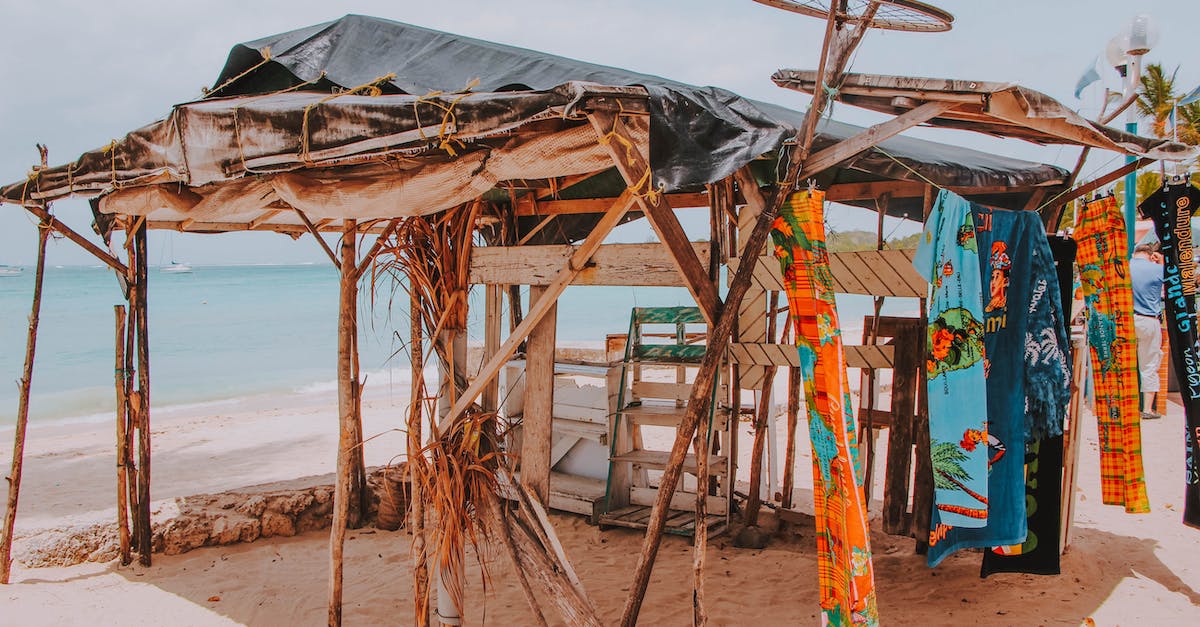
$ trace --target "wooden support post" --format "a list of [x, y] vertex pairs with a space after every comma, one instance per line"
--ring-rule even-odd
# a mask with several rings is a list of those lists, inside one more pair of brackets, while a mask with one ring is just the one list
[[786, 509], [791, 509], [793, 505], [794, 475], [796, 440], [800, 407], [800, 390], [802, 383], [800, 367], [788, 366], [787, 418], [787, 428], [785, 456], [785, 466], [782, 481], [782, 491], [781, 508]]
[[[647, 524], [647, 530], [634, 579], [623, 612], [621, 623], [624, 627], [632, 627], [636, 622], [661, 540], [671, 497], [677, 486], [682, 473], [684, 459], [700, 420], [710, 409], [712, 387], [716, 382], [724, 352], [723, 348], [730, 338], [737, 315], [738, 305], [749, 287], [760, 255], [749, 255], [742, 261], [730, 285], [721, 315], [710, 336], [708, 344], [712, 349], [707, 351], [695, 377], [687, 411], [676, 432], [676, 437], [661, 479], [654, 506]], [[778, 208], [775, 202], [768, 206], [749, 172], [743, 169], [738, 174], [738, 182], [748, 203], [755, 203], [764, 208], [759, 214], [748, 242], [747, 249], [760, 250], [765, 244]]]
[[137, 409], [138, 451], [138, 476], [137, 543], [140, 565], [151, 566], [152, 536], [150, 511], [151, 449], [150, 417], [151, 411], [149, 347], [148, 332], [148, 273], [147, 228], [144, 220], [133, 234], [135, 257], [136, 295], [133, 306], [136, 346], [137, 374]]
[[124, 305], [115, 305], [114, 309], [115, 317], [115, 364], [114, 373], [116, 396], [116, 463], [117, 485], [117, 515], [120, 562], [122, 566], [130, 564], [130, 541], [127, 461], [129, 457], [127, 427], [128, 415], [127, 411], [126, 364], [125, 348], [127, 319]]
[[[754, 425], [755, 435], [752, 448], [750, 482], [744, 517], [746, 527], [756, 527], [762, 503], [761, 489], [765, 448], [768, 423], [771, 419], [770, 415], [772, 391], [776, 370], [776, 366], [767, 366], [764, 370], [764, 376], [761, 386], [759, 402], [756, 408]], [[769, 315], [769, 327], [766, 338], [768, 343], [774, 343], [776, 339], [776, 315]], [[769, 311], [774, 312], [778, 302], [778, 292], [771, 292]]]
[[330, 586], [328, 602], [328, 623], [331, 627], [341, 625], [342, 616], [343, 550], [352, 504], [353, 459], [355, 443], [355, 412], [352, 345], [354, 340], [357, 291], [354, 276], [356, 268], [356, 224], [354, 220], [345, 220], [341, 245], [341, 274], [339, 295], [338, 344], [337, 364], [339, 433], [334, 498], [330, 539]]
[[423, 463], [418, 458], [423, 447], [422, 437], [425, 400], [423, 337], [421, 328], [422, 306], [418, 290], [412, 288], [410, 310], [411, 330], [410, 347], [412, 382], [409, 416], [407, 422], [407, 451], [410, 482], [410, 527], [413, 538], [411, 549], [413, 562], [414, 600], [414, 624], [418, 627], [429, 627], [429, 569], [425, 533]]
[[[499, 350], [502, 318], [502, 285], [487, 284], [485, 288], [485, 320], [483, 362], [488, 361]], [[482, 404], [484, 411], [491, 412], [499, 411], [499, 383], [496, 379], [483, 389], [482, 398]]]
[[30, 392], [40, 314], [47, 242], [50, 230], [48, 222], [44, 218], [38, 229], [38, 254], [35, 275], [32, 307], [28, 322], [27, 341], [23, 373], [18, 385], [18, 406], [14, 436], [13, 454], [8, 482], [8, 491], [2, 539], [0, 539], [0, 584], [8, 584], [10, 580], [12, 557], [11, 552], [23, 465], [23, 455], [27, 429]]
[[[526, 358], [525, 389], [521, 455], [521, 483], [526, 486], [544, 503], [549, 503], [549, 484], [550, 478], [553, 414], [556, 323], [556, 305], [552, 305], [539, 323], [529, 335]], [[546, 288], [534, 285], [531, 289], [531, 306], [547, 296]]]
[[912, 518], [908, 515], [909, 485], [912, 466], [917, 387], [924, 384], [919, 377], [919, 365], [916, 358], [920, 351], [919, 343], [924, 342], [926, 337], [923, 326], [906, 324], [897, 331], [893, 341], [896, 347], [893, 371], [891, 418], [883, 499], [882, 524], [884, 532], [895, 535], [909, 535]]

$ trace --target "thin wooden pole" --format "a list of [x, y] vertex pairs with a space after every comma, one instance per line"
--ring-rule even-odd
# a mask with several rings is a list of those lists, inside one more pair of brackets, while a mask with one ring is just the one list
[[139, 563], [145, 566], [151, 566], [152, 543], [150, 510], [151, 450], [150, 415], [151, 411], [147, 297], [148, 291], [147, 225], [143, 221], [134, 235], [136, 285], [137, 285], [134, 313], [134, 322], [136, 329], [136, 349], [138, 388], [137, 416], [138, 422], [138, 541]]
[[[137, 514], [139, 510], [137, 468], [134, 439], [138, 425], [137, 418], [136, 392], [133, 385], [133, 379], [135, 370], [134, 357], [136, 350], [136, 331], [131, 319], [127, 316], [125, 323], [122, 379], [123, 408], [125, 413], [124, 446], [124, 463], [126, 471], [127, 513], [131, 528], [132, 545], [137, 544], [139, 518]], [[137, 288], [130, 279], [127, 297], [130, 312], [134, 307], [133, 303], [134, 295], [132, 290]], [[129, 263], [133, 265], [132, 238], [127, 244]]]
[[48, 227], [74, 242], [86, 251], [90, 253], [100, 261], [119, 273], [129, 275], [129, 268], [114, 257], [64, 224], [52, 215], [46, 208], [35, 206], [26, 206], [26, 210], [43, 221]]
[[338, 381], [339, 438], [336, 469], [334, 503], [330, 539], [330, 584], [327, 622], [332, 627], [341, 625], [342, 617], [343, 560], [344, 543], [351, 508], [354, 438], [354, 393], [352, 349], [354, 330], [354, 309], [356, 302], [356, 284], [354, 277], [356, 266], [356, 221], [345, 219], [341, 244], [341, 274], [339, 296], [337, 375]]
[[0, 544], [0, 584], [9, 584], [12, 558], [11, 552], [15, 520], [19, 497], [21, 477], [23, 468], [23, 455], [27, 429], [30, 392], [40, 314], [47, 242], [50, 229], [48, 223], [44, 219], [38, 229], [38, 253], [34, 285], [33, 300], [28, 323], [27, 344], [22, 378], [19, 382], [18, 412], [14, 436], [13, 452], [2, 540]]
[[423, 338], [421, 328], [422, 312], [421, 297], [410, 280], [411, 302], [410, 306], [411, 326], [411, 339], [410, 348], [412, 375], [411, 405], [407, 425], [407, 444], [409, 476], [411, 482], [410, 495], [410, 521], [413, 538], [411, 550], [413, 559], [414, 603], [414, 624], [418, 627], [428, 627], [430, 621], [429, 612], [429, 570], [426, 544], [423, 487], [423, 465], [418, 459], [422, 449], [422, 423], [425, 403]]
[[787, 412], [787, 429], [785, 453], [785, 466], [782, 479], [782, 493], [781, 508], [790, 509], [793, 505], [794, 475], [796, 440], [800, 402], [801, 371], [799, 367], [791, 366], [788, 369]]
[[126, 462], [128, 458], [127, 419], [127, 397], [125, 385], [125, 363], [126, 307], [117, 304], [114, 308], [115, 320], [115, 366], [114, 373], [116, 396], [116, 463], [117, 485], [117, 515], [120, 563], [124, 566], [130, 563], [130, 543], [128, 491]]
[[[761, 488], [767, 427], [770, 415], [772, 393], [776, 370], [776, 366], [766, 366], [764, 370], [764, 377], [761, 388], [759, 403], [756, 409], [755, 434], [752, 450], [750, 484], [744, 519], [746, 526], [753, 527], [758, 526], [758, 517], [761, 510]], [[779, 292], [772, 291], [769, 297], [767, 343], [776, 342], [776, 333], [777, 317], [774, 313], [778, 305]]]

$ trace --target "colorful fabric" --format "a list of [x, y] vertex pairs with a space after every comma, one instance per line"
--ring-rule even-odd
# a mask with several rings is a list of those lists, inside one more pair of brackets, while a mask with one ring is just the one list
[[788, 199], [773, 225], [774, 254], [780, 261], [799, 353], [813, 453], [815, 506], [820, 600], [825, 624], [839, 626], [878, 624], [866, 505], [862, 488], [863, 471], [858, 459], [857, 424], [853, 411], [825, 241], [823, 208], [824, 192], [816, 191], [795, 193]]
[[1087, 319], [1088, 342], [1090, 346], [1095, 414], [1097, 418], [1100, 454], [1102, 503], [1124, 506], [1128, 513], [1144, 513], [1150, 511], [1142, 461], [1136, 342], [1133, 320], [1133, 305], [1129, 274], [1126, 230], [1123, 216], [1114, 198], [1110, 196], [1085, 203], [1080, 211], [1075, 236], [1079, 246], [1077, 260]]
[[935, 510], [928, 559], [932, 567], [958, 549], [1023, 544], [1027, 538], [1025, 455], [1028, 438], [1060, 434], [1069, 398], [1069, 369], [1064, 352], [1067, 341], [1058, 293], [1059, 287], [1051, 253], [1038, 215], [1032, 212], [995, 210], [971, 203], [978, 247], [988, 253], [980, 278], [986, 302], [983, 316], [988, 427], [986, 446], [988, 453], [988, 515], [985, 527], [967, 528], [950, 524]]
[[987, 408], [982, 399], [985, 390], [983, 300], [980, 278], [980, 262], [974, 221], [969, 201], [942, 189], [928, 218], [913, 261], [914, 267], [929, 281], [931, 288], [928, 308], [927, 347], [928, 360], [926, 365], [930, 438], [934, 472], [934, 521], [958, 527], [984, 527], [988, 514], [988, 451]]
[[[1051, 575], [1060, 573], [1060, 550], [1061, 503], [1063, 460], [1063, 437], [1059, 435], [1040, 437], [1027, 445], [1025, 457], [1025, 512], [1028, 532], [1025, 541], [1020, 544], [997, 547], [985, 552], [981, 566], [981, 577], [1000, 572], [1017, 572], [1033, 574]], [[1076, 248], [1075, 240], [1061, 237], [1050, 237], [1049, 244], [1054, 261], [1059, 289], [1056, 296], [1060, 304], [1059, 308], [1065, 312], [1071, 303], [1072, 279]], [[1067, 315], [1062, 318], [1062, 332], [1067, 338]]]
[[1164, 258], [1163, 277], [1166, 288], [1166, 317], [1170, 351], [1175, 371], [1180, 382], [1180, 393], [1185, 415], [1185, 491], [1184, 524], [1200, 528], [1200, 458], [1196, 448], [1200, 435], [1200, 361], [1195, 304], [1195, 269], [1192, 257], [1191, 215], [1200, 204], [1200, 191], [1190, 184], [1164, 186], [1145, 200], [1139, 209], [1154, 221]]

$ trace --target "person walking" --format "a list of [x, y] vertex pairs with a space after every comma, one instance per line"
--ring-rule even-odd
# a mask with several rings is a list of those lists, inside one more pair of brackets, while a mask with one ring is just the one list
[[1135, 330], [1137, 339], [1137, 351], [1141, 385], [1141, 418], [1145, 420], [1162, 418], [1161, 414], [1154, 411], [1156, 395], [1159, 391], [1159, 373], [1162, 357], [1161, 315], [1163, 310], [1163, 259], [1157, 242], [1137, 244], [1130, 265]]

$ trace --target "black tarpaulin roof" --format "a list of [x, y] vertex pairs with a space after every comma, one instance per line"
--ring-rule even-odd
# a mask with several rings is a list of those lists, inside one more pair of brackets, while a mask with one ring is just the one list
[[[430, 213], [474, 197], [500, 182], [593, 172], [610, 166], [585, 120], [572, 113], [588, 93], [602, 92], [643, 102], [650, 122], [632, 130], [648, 145], [656, 183], [668, 191], [692, 190], [722, 179], [754, 160], [779, 150], [801, 125], [803, 113], [744, 98], [721, 88], [693, 86], [658, 77], [374, 18], [351, 16], [235, 46], [208, 97], [176, 106], [167, 119], [134, 131], [119, 141], [0, 190], [0, 201], [41, 203], [72, 194], [101, 195], [101, 211], [143, 215], [162, 228], [226, 230], [292, 225], [297, 219], [286, 207], [300, 205], [315, 218], [372, 218]], [[946, 187], [1004, 189], [1056, 184], [1067, 174], [1060, 168], [912, 138], [895, 137], [825, 173], [822, 183], [925, 179]], [[861, 128], [828, 120], [819, 127], [816, 150], [861, 132]], [[444, 153], [438, 121], [447, 105], [455, 108], [454, 136], [465, 140], [454, 155]], [[894, 215], [919, 216], [919, 199], [895, 199], [888, 209]], [[385, 78], [377, 96], [341, 93]], [[118, 191], [123, 201], [105, 207]], [[470, 95], [454, 94], [470, 86]]]

